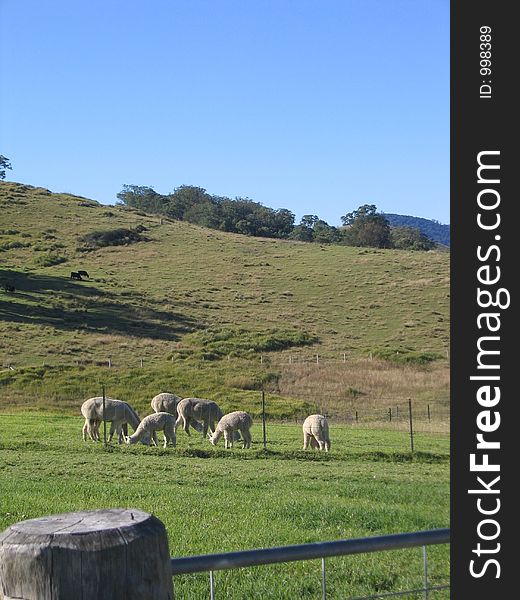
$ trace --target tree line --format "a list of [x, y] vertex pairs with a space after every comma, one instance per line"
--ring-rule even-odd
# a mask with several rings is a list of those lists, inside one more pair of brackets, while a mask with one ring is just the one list
[[[437, 243], [417, 227], [409, 226], [392, 226], [386, 216], [377, 212], [376, 205], [364, 205], [341, 217], [342, 227], [334, 227], [315, 215], [304, 215], [299, 224], [295, 224], [295, 215], [288, 208], [273, 209], [247, 198], [231, 198], [209, 194], [204, 188], [187, 185], [178, 186], [172, 193], [165, 195], [157, 193], [152, 187], [125, 184], [117, 196], [119, 203], [125, 206], [218, 230], [252, 236], [286, 239], [323, 244], [338, 244], [365, 247], [431, 250]], [[7, 169], [12, 169], [10, 159], [0, 154], [0, 179], [5, 179]]]
[[288, 208], [273, 209], [247, 198], [231, 198], [209, 194], [204, 188], [187, 185], [178, 186], [172, 193], [164, 195], [157, 192], [150, 186], [124, 185], [122, 191], [116, 194], [120, 204], [149, 213], [156, 214], [217, 230], [253, 236], [294, 240], [312, 243], [327, 244], [337, 244], [364, 247], [410, 249], [419, 250], [430, 250], [436, 246], [435, 242], [415, 227], [392, 227], [383, 214], [378, 213], [376, 205], [363, 205], [356, 210], [341, 217], [343, 227], [337, 227], [330, 225], [316, 215], [304, 215], [299, 223], [295, 224], [295, 215]]

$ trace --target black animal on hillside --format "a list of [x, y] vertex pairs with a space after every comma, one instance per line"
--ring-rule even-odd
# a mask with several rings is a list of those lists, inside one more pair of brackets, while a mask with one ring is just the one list
[[78, 272], [71, 272], [70, 277], [71, 279], [82, 280], [81, 274]]
[[80, 270], [79, 272], [78, 270], [78, 273], [80, 276], [89, 278], [89, 276], [88, 272], [84, 270]]

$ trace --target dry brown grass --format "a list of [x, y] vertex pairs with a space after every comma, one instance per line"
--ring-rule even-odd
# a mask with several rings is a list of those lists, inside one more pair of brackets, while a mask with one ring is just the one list
[[394, 410], [398, 405], [403, 413], [409, 398], [422, 416], [429, 403], [433, 414], [447, 418], [449, 414], [449, 366], [447, 361], [439, 361], [426, 367], [401, 366], [379, 360], [357, 359], [336, 363], [304, 364], [285, 365], [280, 367], [281, 376], [278, 382], [278, 389], [280, 394], [312, 402], [329, 414], [344, 417], [355, 414], [355, 411], [377, 418], [386, 413], [391, 406]]

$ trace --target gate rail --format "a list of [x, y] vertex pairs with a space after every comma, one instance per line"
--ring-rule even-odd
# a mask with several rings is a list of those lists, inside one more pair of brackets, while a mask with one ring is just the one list
[[209, 571], [210, 579], [210, 596], [212, 600], [215, 596], [213, 571], [295, 561], [316, 559], [320, 558], [322, 563], [322, 598], [326, 600], [326, 580], [325, 557], [341, 556], [401, 549], [423, 546], [423, 588], [404, 592], [394, 592], [371, 596], [366, 598], [379, 598], [402, 595], [413, 592], [424, 592], [426, 600], [429, 591], [447, 589], [450, 585], [428, 586], [428, 566], [426, 546], [450, 543], [450, 529], [438, 529], [432, 530], [372, 537], [313, 543], [234, 552], [175, 558], [171, 558], [172, 576], [176, 575]]

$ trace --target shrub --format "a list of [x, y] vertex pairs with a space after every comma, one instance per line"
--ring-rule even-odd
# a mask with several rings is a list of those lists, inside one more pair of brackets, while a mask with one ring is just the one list
[[306, 332], [271, 329], [256, 331], [252, 331], [240, 328], [211, 328], [203, 331], [194, 333], [187, 337], [186, 341], [192, 345], [206, 360], [213, 360], [227, 356], [250, 356], [255, 353], [277, 351], [295, 347], [310, 345], [319, 342], [318, 338]]
[[408, 364], [425, 365], [442, 357], [439, 354], [431, 352], [422, 352], [404, 348], [395, 348], [389, 349], [376, 349], [371, 351], [371, 353], [374, 358], [378, 358], [400, 364]]
[[79, 242], [84, 245], [79, 250], [92, 250], [104, 247], [111, 246], [127, 245], [146, 240], [140, 233], [146, 228], [139, 226], [133, 229], [124, 228], [102, 231], [95, 231], [87, 234], [79, 238]]
[[30, 243], [26, 242], [26, 243], [18, 241], [13, 241], [9, 242], [6, 242], [2, 244], [0, 244], [0, 252], [1, 252], [13, 249], [24, 248], [29, 247], [32, 245]]
[[38, 257], [35, 262], [38, 266], [47, 267], [52, 266], [63, 263], [67, 261], [66, 257], [50, 253]]

